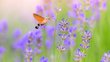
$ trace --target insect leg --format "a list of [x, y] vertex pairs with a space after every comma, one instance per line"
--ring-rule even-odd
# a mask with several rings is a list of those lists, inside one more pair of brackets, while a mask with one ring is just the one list
[[36, 26], [34, 27], [37, 29], [40, 27]]
[[37, 25], [40, 26], [40, 24]]
[[44, 24], [41, 24], [42, 27]]

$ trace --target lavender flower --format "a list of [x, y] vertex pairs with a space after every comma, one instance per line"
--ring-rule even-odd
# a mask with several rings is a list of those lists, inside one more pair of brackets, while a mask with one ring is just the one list
[[94, 0], [90, 0], [90, 4], [92, 8], [98, 8], [99, 6], [99, 0], [95, 0], [94, 2]]
[[83, 36], [82, 37], [82, 43], [80, 45], [82, 48], [87, 49], [89, 47], [89, 43], [92, 36], [91, 32], [89, 31], [85, 31]]
[[82, 6], [81, 2], [74, 2], [73, 6], [72, 7], [73, 12], [74, 16], [74, 18], [77, 18], [78, 20], [78, 18], [80, 14], [80, 13], [84, 12], [81, 10], [83, 9]]
[[33, 52], [35, 53], [33, 54], [37, 54], [37, 55], [43, 52], [42, 51], [42, 50], [36, 47]]
[[51, 9], [52, 4], [51, 0], [44, 0], [43, 3], [44, 10], [48, 10]]
[[25, 34], [22, 38], [13, 43], [12, 48], [14, 48], [16, 50], [20, 49], [23, 50], [25, 49], [25, 45], [28, 41], [28, 34]]
[[2, 61], [2, 57], [6, 50], [3, 46], [0, 46], [0, 62]]
[[72, 11], [68, 11], [68, 16], [69, 18], [72, 17], [70, 18], [75, 17], [73, 12]]
[[49, 58], [45, 58], [44, 56], [40, 58], [40, 62], [49, 62], [48, 59]]
[[47, 50], [48, 48], [49, 50], [52, 46], [52, 41], [47, 40], [46, 43]]
[[[62, 19], [62, 20], [59, 24], [59, 34], [58, 34], [60, 38], [61, 36], [62, 41], [59, 49], [64, 50], [62, 49], [67, 50], [69, 50], [71, 45], [72, 48], [73, 47], [75, 43], [74, 41], [76, 37], [76, 31], [75, 33], [76, 29], [77, 28], [71, 27], [70, 26], [70, 25], [68, 21], [64, 19]], [[59, 46], [58, 45], [58, 47], [59, 47]]]
[[[78, 0], [74, 0], [72, 7], [71, 7], [69, 12], [68, 10], [68, 17], [72, 17], [70, 18], [74, 19], [73, 22], [76, 21], [79, 23], [74, 25], [76, 25], [76, 26], [82, 30], [82, 29], [85, 25], [85, 23], [88, 24], [89, 27], [92, 28], [93, 28], [97, 20], [98, 21], [100, 18], [100, 12], [101, 10], [105, 10], [106, 8], [106, 0], [84, 0], [82, 1]], [[89, 12], [93, 14], [91, 15], [86, 15], [86, 12]]]
[[58, 45], [57, 48], [60, 52], [62, 52], [66, 51], [66, 47], [63, 45]]
[[45, 43], [46, 43], [46, 48], [49, 49], [52, 47], [54, 39], [55, 31], [55, 27], [53, 26], [46, 26], [47, 39]]
[[20, 29], [15, 29], [15, 32], [14, 30], [13, 35], [14, 39], [19, 39], [21, 35], [22, 34]]
[[8, 25], [6, 20], [4, 18], [0, 23], [0, 32], [6, 32], [8, 29]]
[[58, 28], [59, 34], [58, 35], [63, 39], [61, 40], [65, 40], [68, 36], [69, 27], [69, 23], [66, 21], [68, 20], [62, 19], [63, 20], [59, 23]]
[[85, 54], [83, 52], [82, 53], [80, 49], [77, 49], [75, 53], [75, 58], [73, 59], [77, 62], [80, 62], [85, 56]]
[[71, 44], [71, 41], [69, 39], [65, 39], [64, 41], [64, 45], [66, 49], [69, 49]]
[[41, 29], [37, 30], [34, 32], [32, 33], [35, 34], [35, 38], [38, 39], [38, 38], [42, 39], [42, 30]]
[[31, 47], [34, 39], [34, 35], [33, 32], [30, 32], [28, 35], [28, 41], [26, 42], [25, 51], [25, 62], [32, 62], [32, 59], [33, 51]]
[[90, 4], [91, 3], [90, 0], [84, 0], [83, 3], [84, 1], [85, 5], [84, 9], [86, 10], [90, 10], [91, 7]]
[[100, 62], [110, 62], [110, 52], [106, 53], [104, 53], [104, 56], [103, 54], [102, 58]]
[[50, 38], [54, 36], [55, 28], [52, 26], [46, 26], [46, 32], [49, 37]]
[[74, 39], [74, 37], [75, 39], [77, 35], [76, 34], [77, 27], [70, 27], [69, 32], [70, 37]]
[[106, 1], [102, 1], [102, 6], [101, 4], [102, 8], [101, 10], [106, 10], [107, 6], [107, 5]]
[[92, 36], [92, 35], [90, 31], [85, 31], [82, 37], [82, 43], [79, 45], [83, 48], [81, 52], [79, 48], [77, 51], [76, 51], [74, 60], [77, 62], [80, 62], [86, 55], [86, 53], [85, 53], [90, 46], [90, 44], [89, 46], [90, 40]]
[[67, 22], [68, 21], [63, 18], [61, 22], [59, 24], [59, 30], [62, 32], [67, 32], [69, 29], [69, 23]]
[[40, 49], [42, 46], [42, 34], [41, 30], [37, 30], [34, 32], [35, 36], [35, 43], [33, 43], [37, 46], [36, 47]]
[[[57, 46], [58, 50], [63, 51], [67, 50], [66, 49], [67, 44], [68, 46], [68, 42], [66, 40], [68, 39], [69, 35], [69, 22], [68, 24], [67, 20], [63, 19], [62, 20], [59, 24], [58, 26], [58, 30], [59, 34], [58, 33], [59, 37], [61, 37], [62, 42], [59, 43], [61, 43], [58, 47]], [[64, 46], [64, 44], [65, 44], [65, 45]]]
[[62, 40], [64, 40], [69, 36], [66, 34], [59, 34], [59, 36], [60, 36]]
[[1, 46], [0, 49], [0, 56], [2, 56], [6, 49], [5, 48]]
[[83, 37], [82, 35], [82, 40], [85, 42], [87, 42], [91, 39], [92, 35], [90, 31], [86, 30], [84, 33]]
[[56, 20], [56, 17], [53, 11], [50, 9], [51, 10], [47, 10], [45, 15], [47, 15], [50, 21], [51, 20]]
[[33, 53], [32, 48], [26, 48], [25, 54], [26, 52], [25, 57], [25, 62], [32, 62], [32, 51]]
[[44, 10], [42, 6], [38, 5], [37, 7], [36, 5], [36, 13], [40, 15], [43, 15], [43, 10]]

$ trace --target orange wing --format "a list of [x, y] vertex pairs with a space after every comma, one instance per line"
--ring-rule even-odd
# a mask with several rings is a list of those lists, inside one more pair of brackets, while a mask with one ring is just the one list
[[42, 24], [45, 18], [39, 15], [34, 13], [33, 15], [35, 19], [36, 19], [39, 24]]

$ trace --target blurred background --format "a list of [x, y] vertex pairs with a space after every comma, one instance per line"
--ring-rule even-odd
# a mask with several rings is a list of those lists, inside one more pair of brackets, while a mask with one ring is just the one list
[[[0, 14], [1, 14], [0, 17], [1, 21], [2, 19], [6, 19], [9, 23], [10, 29], [12, 27], [17, 28], [15, 27], [21, 28], [23, 27], [21, 26], [26, 24], [26, 26], [31, 27], [29, 26], [34, 24], [30, 24], [31, 21], [31, 23], [35, 22], [33, 21], [34, 17], [33, 19], [33, 12], [34, 14], [36, 7], [35, 9], [36, 5], [42, 5], [42, 2], [39, 0], [31, 0], [33, 1], [27, 0], [1, 0], [0, 3], [0, 9], [1, 7]], [[27, 28], [22, 28], [26, 31]]]
[[[26, 36], [24, 35], [31, 31], [36, 31], [36, 29], [34, 28], [37, 24], [33, 16], [33, 13], [37, 13], [37, 6], [42, 6], [48, 3], [48, 1], [52, 1], [49, 6], [55, 14], [54, 14], [56, 17], [56, 19], [54, 20], [47, 24], [48, 26], [57, 27], [57, 25], [62, 19], [63, 18], [68, 19], [69, 17], [67, 13], [70, 9], [72, 3], [76, 2], [78, 0], [63, 0], [65, 1], [61, 0], [0, 0], [0, 62], [25, 62], [25, 58], [24, 57], [25, 55], [23, 49], [21, 49], [19, 50], [20, 47], [14, 48], [15, 46], [17, 41], [18, 41], [24, 37]], [[91, 31], [92, 33], [92, 38], [90, 41], [90, 47], [86, 53], [87, 55], [83, 61], [81, 62], [100, 62], [101, 59], [104, 53], [108, 52], [110, 49], [110, 13], [110, 0], [106, 0], [107, 3], [106, 4], [106, 9], [100, 11], [100, 16], [97, 22], [96, 20], [95, 22], [92, 26], [92, 29], [91, 27], [87, 28], [89, 27], [84, 28], [87, 29]], [[47, 49], [45, 44], [42, 45], [44, 46], [41, 48], [42, 52], [41, 54], [37, 54], [33, 55], [33, 59], [32, 62], [44, 62], [39, 59], [43, 56], [47, 57], [48, 58], [48, 62], [76, 62], [73, 60], [74, 56], [74, 51], [78, 48], [80, 47], [81, 39], [81, 35], [83, 35], [79, 33], [81, 33], [80, 30], [76, 32], [77, 36], [77, 38], [73, 41], [75, 41], [74, 46], [67, 52], [62, 53], [57, 50], [57, 42], [52, 42], [54, 43], [50, 46], [53, 47], [49, 50]], [[50, 38], [48, 34], [45, 33], [46, 29], [42, 31], [43, 37], [43, 43], [47, 42], [46, 41], [46, 39]], [[53, 36], [53, 41], [60, 41], [59, 38], [58, 36], [57, 38], [57, 30], [55, 30], [56, 32], [55, 36]], [[91, 16], [89, 15], [94, 13], [92, 13], [86, 12], [87, 16]], [[69, 19], [70, 24], [74, 23], [72, 22], [70, 21], [75, 19]], [[44, 11], [44, 13], [46, 12], [46, 8]], [[46, 15], [45, 13], [43, 16], [45, 17]], [[32, 46], [33, 49], [36, 46]], [[101, 1], [105, 1], [105, 0], [98, 0]], [[49, 30], [48, 28], [47, 31]], [[70, 25], [72, 26], [74, 25]], [[14, 43], [14, 47], [13, 46]], [[88, 1], [90, 0], [87, 0]], [[52, 7], [51, 5], [52, 4]], [[51, 24], [52, 23], [54, 24]]]

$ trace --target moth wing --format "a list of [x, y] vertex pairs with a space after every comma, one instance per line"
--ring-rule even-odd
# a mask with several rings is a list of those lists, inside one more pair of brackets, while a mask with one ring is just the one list
[[44, 17], [43, 17], [39, 15], [34, 13], [33, 15], [36, 20], [39, 24], [42, 24], [43, 20], [44, 22]]

